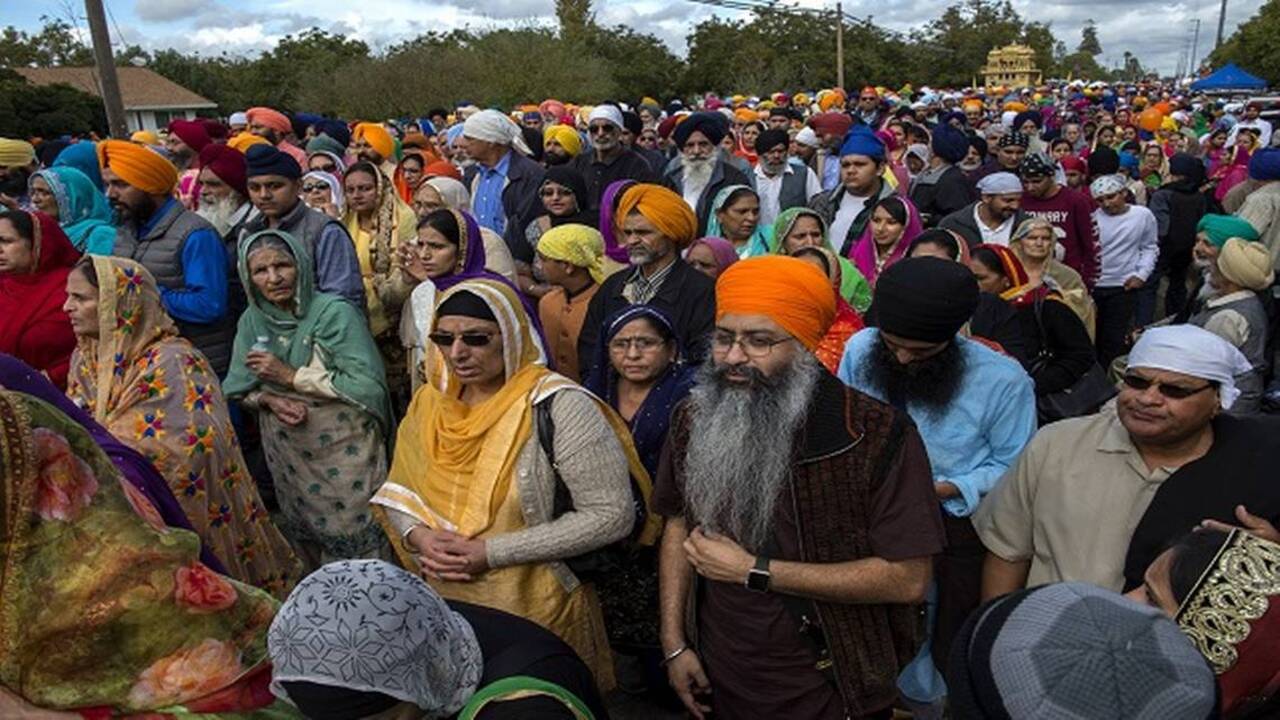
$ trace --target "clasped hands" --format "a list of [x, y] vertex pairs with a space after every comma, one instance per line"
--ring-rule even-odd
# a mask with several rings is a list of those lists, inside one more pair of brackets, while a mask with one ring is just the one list
[[470, 582], [489, 569], [485, 544], [484, 540], [471, 538], [446, 530], [437, 530], [420, 525], [409, 532], [405, 539], [424, 575], [429, 578], [446, 581]]

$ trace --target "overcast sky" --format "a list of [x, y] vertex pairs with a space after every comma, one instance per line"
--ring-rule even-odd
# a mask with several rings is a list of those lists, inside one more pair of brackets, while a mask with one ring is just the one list
[[[315, 26], [364, 40], [377, 49], [429, 30], [447, 30], [467, 26], [478, 28], [536, 23], [554, 24], [554, 0], [371, 0], [360, 13], [361, 3], [343, 0], [233, 0], [105, 0], [114, 41], [204, 54], [249, 53], [268, 48], [281, 36]], [[1203, 57], [1213, 46], [1219, 7], [1217, 0], [1056, 0], [1052, 2], [1013, 0], [1014, 7], [1028, 20], [1050, 22], [1056, 35], [1074, 49], [1086, 18], [1096, 20], [1104, 52], [1100, 60], [1106, 66], [1118, 65], [1125, 49], [1135, 53], [1145, 64], [1170, 74], [1189, 47], [1194, 19], [1201, 19], [1197, 57]], [[677, 54], [684, 55], [687, 33], [701, 20], [713, 14], [743, 18], [747, 13], [716, 8], [686, 0], [638, 0], [596, 0], [597, 19], [604, 24], [622, 24], [662, 38]], [[845, 0], [844, 11], [860, 17], [871, 15], [876, 23], [899, 31], [925, 24], [950, 4], [944, 0], [899, 0], [887, 3], [874, 0]], [[74, 20], [84, 29], [81, 0], [0, 0], [6, 7], [0, 22], [28, 30], [39, 29], [41, 15]], [[1230, 0], [1224, 38], [1259, 9], [1265, 0]], [[796, 0], [802, 5], [817, 7], [834, 5], [820, 0]]]

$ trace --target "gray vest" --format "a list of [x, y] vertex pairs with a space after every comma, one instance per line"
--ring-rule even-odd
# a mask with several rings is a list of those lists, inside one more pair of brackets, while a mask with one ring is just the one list
[[[319, 263], [316, 257], [316, 247], [323, 231], [329, 224], [336, 225], [346, 231], [341, 223], [322, 212], [309, 207], [300, 200], [295, 207], [281, 219], [278, 230], [289, 233], [304, 246], [311, 257], [318, 273]], [[241, 235], [240, 241], [243, 242], [247, 237], [268, 227], [267, 217], [260, 215], [247, 225]]]
[[[196, 213], [188, 211], [179, 203], [173, 202], [163, 216], [156, 220], [148, 232], [141, 238], [137, 237], [135, 228], [130, 224], [118, 227], [113, 255], [132, 259], [143, 265], [154, 277], [160, 287], [175, 290], [186, 287], [182, 257], [188, 235], [197, 230], [206, 229], [217, 234], [210, 224]], [[220, 320], [210, 324], [188, 323], [174, 318], [181, 335], [187, 339], [208, 359], [213, 370], [220, 377], [224, 377], [229, 366], [231, 349], [237, 319], [229, 314]]]
[[1237, 387], [1242, 394], [1230, 410], [1231, 414], [1245, 414], [1259, 412], [1264, 379], [1267, 368], [1266, 337], [1269, 321], [1261, 300], [1254, 293], [1246, 297], [1214, 307], [1207, 307], [1188, 318], [1188, 324], [1204, 327], [1214, 315], [1231, 309], [1244, 317], [1250, 328], [1249, 337], [1239, 349], [1253, 367], [1249, 373], [1235, 378]]
[[792, 173], [784, 174], [779, 193], [779, 211], [784, 211], [791, 208], [806, 206], [809, 199], [806, 195], [808, 168], [801, 165], [791, 164]]

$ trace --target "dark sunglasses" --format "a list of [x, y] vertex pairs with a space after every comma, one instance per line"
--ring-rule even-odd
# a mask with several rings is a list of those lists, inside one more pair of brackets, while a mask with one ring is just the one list
[[599, 124], [589, 126], [588, 131], [591, 134], [610, 134], [620, 130], [611, 124]]
[[302, 186], [302, 190], [307, 193], [325, 190], [330, 190], [330, 186], [325, 183], [318, 183], [316, 184], [305, 184]]
[[1125, 374], [1122, 379], [1123, 383], [1128, 387], [1138, 391], [1144, 391], [1154, 385], [1162, 396], [1168, 399], [1185, 399], [1214, 387], [1212, 383], [1194, 388], [1188, 388], [1180, 386], [1166, 384], [1135, 375]]
[[449, 348], [453, 346], [456, 340], [460, 338], [466, 346], [475, 348], [487, 346], [493, 338], [493, 334], [485, 332], [465, 332], [457, 335], [446, 332], [432, 332], [428, 336], [431, 342], [442, 348]]

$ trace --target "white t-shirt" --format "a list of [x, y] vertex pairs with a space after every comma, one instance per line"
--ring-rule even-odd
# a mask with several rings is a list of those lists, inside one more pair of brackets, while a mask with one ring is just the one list
[[1094, 217], [1098, 227], [1101, 250], [1101, 268], [1096, 287], [1103, 288], [1121, 287], [1131, 276], [1147, 281], [1154, 269], [1158, 254], [1158, 232], [1156, 220], [1151, 211], [1144, 207], [1130, 205], [1125, 212], [1118, 215], [1109, 215], [1100, 208], [1094, 211]]
[[840, 204], [827, 236], [828, 241], [835, 252], [839, 253], [845, 241], [846, 236], [857, 217], [862, 211], [870, 199], [870, 196], [859, 196], [853, 195], [846, 190], [842, 196]]
[[995, 244], [1008, 247], [1015, 216], [1010, 216], [1000, 225], [994, 229], [989, 228], [982, 219], [979, 213], [980, 204], [975, 204], [973, 212], [976, 225], [980, 233], [983, 244]]

